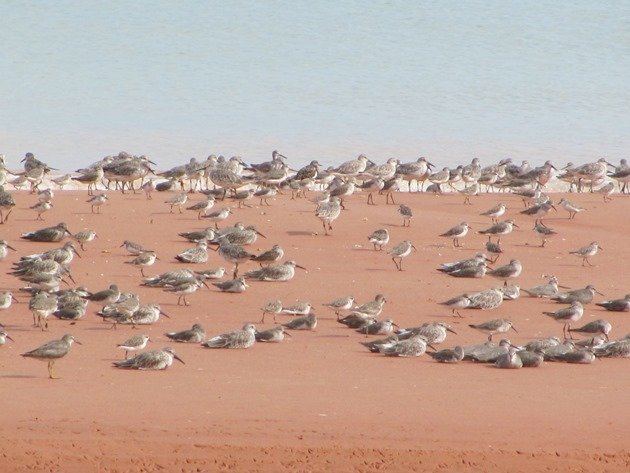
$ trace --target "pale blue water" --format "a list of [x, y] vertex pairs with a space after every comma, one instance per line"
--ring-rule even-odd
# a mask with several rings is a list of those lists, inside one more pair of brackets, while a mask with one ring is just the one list
[[316, 157], [326, 164], [353, 158], [361, 152], [379, 162], [393, 156], [409, 161], [423, 154], [439, 165], [450, 165], [479, 156], [484, 163], [501, 158], [585, 162], [604, 155], [614, 161], [627, 155], [630, 148], [630, 89], [630, 2], [535, 1], [395, 2], [194, 1], [182, 2], [5, 2], [0, 3], [0, 150], [14, 167], [27, 150], [58, 168], [71, 169], [121, 150], [148, 155], [163, 168], [214, 153], [260, 161], [277, 148], [298, 165]]

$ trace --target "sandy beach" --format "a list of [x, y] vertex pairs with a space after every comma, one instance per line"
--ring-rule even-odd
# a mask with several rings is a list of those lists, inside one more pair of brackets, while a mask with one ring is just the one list
[[[238, 209], [236, 203], [225, 201], [235, 212], [222, 226], [238, 223], [253, 224], [265, 236], [246, 248], [256, 254], [280, 243], [287, 258], [304, 266], [289, 283], [248, 281], [250, 288], [243, 294], [222, 293], [212, 285], [189, 296], [190, 306], [177, 305], [177, 295], [142, 286], [139, 269], [124, 263], [132, 259], [120, 245], [129, 239], [156, 251], [160, 259], [144, 272], [151, 275], [188, 266], [173, 258], [191, 245], [176, 233], [211, 226], [191, 211], [170, 213], [165, 200], [174, 194], [124, 194], [111, 192], [101, 214], [91, 214], [85, 191], [58, 192], [44, 222], [35, 221], [35, 195], [15, 191], [16, 207], [0, 234], [15, 250], [1, 263], [0, 288], [12, 291], [20, 302], [0, 313], [0, 321], [15, 341], [0, 347], [0, 395], [3, 400], [0, 433], [3, 471], [123, 472], [288, 471], [468, 471], [491, 472], [551, 471], [626, 472], [630, 467], [627, 359], [599, 359], [589, 366], [547, 362], [537, 369], [502, 370], [480, 363], [438, 364], [428, 356], [406, 359], [373, 354], [358, 343], [367, 338], [337, 322], [333, 311], [321, 305], [346, 294], [363, 304], [380, 292], [388, 299], [380, 319], [390, 318], [403, 328], [434, 320], [449, 323], [455, 332], [439, 348], [482, 343], [486, 337], [467, 325], [497, 318], [510, 318], [519, 332], [508, 334], [514, 344], [554, 335], [562, 338], [562, 325], [541, 314], [563, 307], [549, 300], [522, 296], [490, 311], [463, 310], [461, 319], [437, 303], [462, 293], [490, 288], [503, 283], [495, 278], [456, 279], [435, 271], [438, 264], [469, 257], [482, 250], [487, 237], [475, 233], [492, 222], [479, 214], [502, 200], [520, 228], [500, 240], [505, 252], [495, 266], [518, 257], [524, 268], [517, 282], [524, 289], [545, 283], [544, 275], [556, 275], [562, 285], [577, 289], [592, 283], [604, 296], [595, 295], [595, 302], [628, 294], [628, 196], [617, 196], [608, 204], [597, 193], [564, 195], [586, 209], [573, 220], [559, 207], [544, 222], [558, 232], [543, 249], [532, 230], [534, 218], [518, 214], [524, 207], [518, 195], [486, 194], [472, 198], [472, 205], [463, 205], [463, 195], [395, 194], [396, 202], [410, 206], [415, 216], [405, 229], [396, 205], [386, 205], [384, 196], [376, 197], [377, 206], [366, 205], [367, 193], [351, 195], [330, 236], [324, 236], [312, 202], [280, 194], [267, 206]], [[120, 326], [114, 331], [94, 313], [101, 307], [91, 301], [86, 316], [75, 323], [49, 318], [49, 331], [32, 328], [27, 294], [17, 291], [25, 284], [7, 273], [19, 256], [38, 253], [62, 244], [21, 241], [20, 234], [64, 221], [72, 233], [91, 228], [99, 235], [70, 265], [77, 284], [95, 292], [115, 283], [124, 291], [138, 292], [142, 303], [156, 302], [168, 316], [149, 326]], [[257, 344], [248, 350], [213, 350], [169, 341], [163, 334], [202, 324], [209, 336], [240, 328], [245, 322], [259, 323], [261, 306], [275, 298], [287, 305], [304, 300], [314, 305], [319, 322], [315, 331], [295, 331], [281, 344]], [[130, 336], [145, 333], [152, 338], [147, 350], [171, 345], [183, 360], [164, 371], [119, 370], [111, 365], [125, 355], [116, 345]], [[55, 366], [59, 381], [47, 378], [46, 364], [19, 355], [68, 332], [82, 342]], [[404, 271], [397, 271], [386, 251], [374, 251], [366, 236], [378, 228], [388, 228], [392, 239], [386, 249], [403, 240], [410, 239], [418, 250], [404, 259]], [[613, 323], [612, 339], [630, 333], [629, 316], [588, 304], [580, 323], [603, 318]], [[438, 235], [464, 220], [473, 228], [459, 249]], [[604, 249], [591, 259], [595, 267], [581, 267], [581, 260], [568, 252], [597, 239]], [[209, 261], [196, 269], [232, 266], [211, 251]], [[258, 266], [250, 262], [242, 264], [242, 272]], [[190, 201], [203, 200], [202, 194], [189, 194]], [[263, 327], [274, 326], [270, 316]], [[292, 317], [279, 315], [281, 323]]]

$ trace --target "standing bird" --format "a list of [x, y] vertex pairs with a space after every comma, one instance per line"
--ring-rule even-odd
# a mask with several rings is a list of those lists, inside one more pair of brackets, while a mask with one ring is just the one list
[[205, 339], [206, 335], [205, 331], [200, 324], [194, 324], [191, 329], [177, 332], [169, 332], [164, 334], [165, 336], [174, 341], [184, 343], [201, 343]]
[[129, 352], [141, 350], [145, 348], [147, 344], [150, 340], [149, 336], [145, 335], [137, 335], [132, 337], [117, 345], [121, 349], [125, 350], [125, 359], [128, 359]]
[[97, 233], [93, 230], [83, 230], [76, 233], [71, 237], [78, 242], [82, 250], [85, 251], [84, 244], [92, 241], [98, 237]]
[[206, 200], [202, 201], [196, 203], [191, 206], [187, 207], [187, 210], [192, 210], [197, 212], [199, 220], [214, 206], [215, 202], [215, 197], [211, 194], [209, 194]]
[[128, 252], [132, 255], [139, 255], [144, 252], [151, 251], [153, 251], [145, 248], [140, 244], [139, 244], [132, 241], [126, 240], [119, 246], [125, 248], [127, 252]]
[[[91, 213], [97, 213], [101, 213], [100, 209], [102, 205], [104, 205], [107, 200], [108, 200], [108, 196], [105, 194], [99, 194], [97, 195], [92, 197], [88, 200], [85, 202], [90, 203], [91, 207]], [[96, 208], [96, 212], [95, 211]]]
[[80, 345], [73, 335], [66, 334], [59, 340], [51, 341], [31, 351], [22, 354], [21, 356], [34, 358], [38, 360], [48, 362], [48, 371], [50, 379], [57, 379], [54, 375], [54, 364], [56, 360], [62, 358], [69, 352], [71, 345], [75, 342]]
[[545, 246], [548, 240], [546, 239], [549, 237], [557, 234], [557, 232], [543, 224], [537, 222], [533, 228], [534, 233], [541, 239], [541, 247]]
[[494, 224], [498, 223], [498, 217], [502, 216], [506, 212], [507, 208], [505, 204], [499, 203], [486, 211], [481, 213], [480, 215], [487, 216], [491, 218]]
[[489, 241], [493, 235], [498, 237], [497, 243], [500, 243], [500, 239], [502, 235], [507, 235], [513, 231], [513, 227], [520, 228], [518, 225], [517, 226], [511, 218], [493, 225], [487, 229], [478, 231], [479, 235], [480, 234], [488, 235]]
[[375, 231], [368, 237], [368, 241], [374, 245], [374, 250], [382, 251], [385, 245], [389, 242], [389, 233], [387, 229], [379, 229]]
[[417, 250], [417, 248], [408, 240], [404, 240], [389, 251], [388, 250], [388, 254], [392, 256], [392, 260], [395, 264], [398, 270], [402, 271], [402, 259], [410, 254], [412, 249]]
[[341, 206], [340, 201], [338, 197], [331, 197], [330, 202], [323, 202], [319, 204], [316, 211], [316, 215], [322, 222], [323, 227], [326, 235], [328, 235], [328, 230], [332, 230], [332, 222], [338, 218], [341, 212]]
[[595, 255], [596, 255], [598, 251], [603, 249], [595, 240], [589, 244], [574, 251], [568, 252], [582, 258], [582, 266], [585, 266], [586, 262], [590, 266], [595, 266], [587, 259]]
[[462, 316], [457, 309], [464, 309], [470, 306], [471, 302], [470, 297], [466, 294], [462, 294], [464, 295], [457, 296], [446, 301], [439, 303], [448, 307], [452, 310], [453, 316], [456, 312], [459, 317], [463, 317]]
[[29, 208], [32, 210], [36, 210], [37, 214], [36, 220], [39, 220], [44, 221], [44, 220], [41, 215], [51, 209], [53, 205], [51, 201], [40, 201], [34, 205]]
[[130, 261], [125, 262], [125, 263], [133, 265], [140, 268], [141, 273], [143, 277], [147, 277], [144, 272], [144, 267], [152, 266], [155, 262], [157, 258], [155, 251], [146, 251], [139, 254], [137, 257]]
[[345, 296], [334, 300], [328, 303], [323, 304], [323, 305], [332, 309], [335, 311], [335, 315], [339, 316], [340, 312], [343, 310], [350, 310], [354, 304], [355, 300], [352, 296]]
[[183, 364], [185, 363], [175, 352], [172, 348], [166, 347], [159, 350], [142, 353], [130, 359], [114, 362], [113, 365], [118, 368], [137, 369], [142, 370], [163, 370], [169, 367], [173, 364], [175, 358]]
[[[8, 219], [8, 218], [16, 204], [14, 199], [11, 194], [4, 190], [4, 186], [0, 185], [0, 224], [4, 224]], [[6, 211], [6, 214], [3, 214], [3, 210]]]
[[488, 341], [492, 341], [492, 336], [497, 333], [507, 333], [510, 329], [518, 333], [518, 332], [513, 325], [512, 321], [505, 319], [495, 319], [493, 320], [487, 321], [480, 324], [469, 324], [469, 327], [473, 328], [482, 332], [488, 334]]
[[263, 307], [261, 309], [263, 313], [260, 323], [264, 323], [265, 318], [266, 314], [270, 313], [273, 314], [274, 319], [274, 323], [276, 323], [276, 315], [280, 314], [283, 309], [282, 304], [280, 300], [275, 300], [268, 303]]
[[526, 209], [520, 212], [521, 214], [536, 217], [535, 224], [542, 224], [543, 219], [552, 208], [556, 211], [558, 211], [551, 201], [547, 201], [533, 206]]
[[593, 335], [597, 335], [602, 334], [607, 342], [609, 339], [609, 334], [612, 329], [611, 323], [605, 320], [601, 319], [596, 320], [588, 323], [578, 328], [567, 330], [571, 333], [575, 332], [581, 334]]
[[218, 229], [218, 223], [223, 221], [227, 219], [229, 215], [233, 213], [231, 209], [225, 207], [221, 209], [213, 212], [211, 212], [204, 215], [203, 214], [203, 218], [206, 218], [214, 222], [215, 226], [215, 229]]
[[444, 233], [439, 236], [445, 237], [452, 238], [454, 247], [461, 247], [459, 239], [464, 237], [467, 235], [468, 231], [471, 227], [465, 222], [461, 222], [460, 224], [450, 229]]
[[209, 348], [247, 349], [254, 345], [256, 328], [253, 324], [245, 324], [241, 330], [238, 330], [221, 334], [210, 339], [203, 343], [202, 346]]
[[188, 195], [185, 193], [179, 193], [164, 202], [170, 205], [170, 213], [173, 213], [173, 208], [178, 206], [179, 214], [183, 213], [182, 207], [186, 203], [188, 199]]
[[552, 312], [543, 312], [543, 314], [551, 317], [558, 322], [563, 324], [563, 335], [566, 340], [566, 333], [568, 332], [571, 339], [572, 339], [570, 324], [579, 320], [583, 315], [583, 305], [579, 301], [575, 301], [568, 307]]
[[581, 208], [573, 203], [563, 198], [561, 198], [561, 199], [558, 203], [558, 205], [565, 209], [569, 214], [569, 219], [574, 219], [577, 214], [578, 213], [583, 211], [586, 209]]
[[413, 213], [411, 209], [411, 208], [404, 204], [400, 204], [399, 207], [398, 211], [401, 216], [402, 216], [403, 220], [403, 226], [410, 226], [411, 219], [413, 218]]

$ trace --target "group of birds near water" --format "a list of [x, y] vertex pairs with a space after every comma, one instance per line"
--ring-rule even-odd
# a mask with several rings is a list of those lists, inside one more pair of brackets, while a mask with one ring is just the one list
[[[190, 305], [186, 297], [211, 283], [221, 292], [244, 293], [250, 280], [277, 282], [291, 281], [297, 268], [305, 269], [293, 260], [282, 261], [285, 251], [277, 244], [257, 255], [244, 248], [264, 236], [252, 225], [218, 226], [256, 197], [260, 206], [271, 205], [268, 200], [290, 191], [292, 199], [307, 197], [307, 191], [321, 190], [311, 200], [326, 235], [333, 230], [332, 223], [341, 216], [352, 193], [368, 191], [367, 204], [375, 205], [373, 193], [386, 194], [386, 204], [397, 205], [403, 228], [412, 226], [413, 209], [405, 204], [394, 204], [394, 191], [412, 190], [412, 181], [419, 192], [428, 180], [427, 192], [445, 193], [444, 185], [465, 195], [464, 205], [483, 187], [517, 196], [524, 203], [518, 219], [534, 218], [533, 230], [544, 246], [557, 233], [543, 222], [547, 213], [558, 208], [543, 189], [556, 178], [569, 184], [569, 190], [601, 192], [606, 203], [614, 191], [629, 192], [630, 170], [624, 159], [615, 169], [604, 159], [578, 166], [569, 163], [559, 174], [551, 162], [532, 169], [525, 160], [519, 167], [508, 160], [483, 168], [476, 157], [469, 165], [432, 172], [433, 165], [424, 158], [405, 164], [394, 158], [378, 166], [364, 156], [324, 170], [316, 160], [294, 172], [285, 162], [287, 158], [274, 150], [271, 161], [248, 165], [239, 157], [225, 158], [212, 156], [200, 163], [193, 159], [188, 163], [157, 174], [153, 169], [154, 163], [144, 156], [133, 156], [127, 153], [107, 157], [72, 175], [49, 176], [54, 169], [27, 152], [23, 171], [9, 171], [2, 156], [0, 160], [0, 222], [7, 223], [15, 205], [14, 196], [4, 189], [4, 184], [28, 184], [39, 201], [30, 208], [37, 213], [36, 220], [43, 220], [44, 213], [52, 208], [53, 189], [39, 189], [46, 181], [62, 188], [74, 180], [87, 188], [91, 213], [100, 214], [109, 197], [104, 193], [96, 194], [99, 185], [127, 192], [143, 191], [149, 200], [154, 192], [171, 191], [175, 194], [164, 201], [172, 212], [195, 211], [198, 219], [213, 222], [210, 227], [177, 233], [195, 246], [174, 256], [176, 261], [190, 265], [207, 263], [211, 249], [233, 267], [231, 281], [218, 281], [227, 271], [222, 267], [198, 270], [185, 267], [149, 277], [144, 273], [158, 258], [156, 251], [126, 239], [120, 246], [131, 256], [127, 263], [139, 269], [143, 286], [155, 287], [178, 296], [177, 304]], [[453, 328], [444, 322], [429, 322], [415, 327], [401, 328], [390, 319], [378, 320], [387, 299], [381, 294], [358, 306], [352, 296], [345, 296], [324, 304], [336, 312], [338, 322], [367, 336], [380, 334], [386, 338], [361, 342], [371, 351], [390, 356], [419, 356], [428, 352], [437, 362], [452, 363], [465, 359], [495, 363], [500, 369], [540, 365], [543, 360], [589, 363], [597, 357], [630, 357], [630, 336], [610, 341], [611, 322], [601, 319], [573, 328], [598, 292], [592, 285], [562, 293], [557, 276], [548, 276], [548, 283], [525, 290], [513, 282], [525, 268], [517, 258], [500, 267], [490, 268], [504, 251], [500, 243], [517, 227], [516, 218], [498, 220], [510, 209], [502, 202], [480, 214], [491, 219], [487, 227], [476, 231], [487, 237], [486, 252], [467, 259], [441, 264], [438, 271], [452, 277], [471, 278], [495, 277], [504, 283], [479, 292], [463, 293], [441, 303], [458, 315], [465, 309], [493, 310], [507, 300], [516, 300], [522, 291], [531, 297], [546, 298], [569, 306], [540, 312], [563, 324], [563, 339], [553, 335], [518, 347], [505, 338], [496, 346], [492, 340], [493, 335], [517, 330], [509, 319], [494, 319], [469, 326], [489, 336], [484, 344], [438, 350], [434, 346], [444, 342]], [[96, 232], [88, 229], [72, 234], [64, 222], [22, 234], [22, 240], [56, 243], [71, 238], [60, 247], [37, 254], [21, 256], [10, 273], [28, 284], [19, 290], [31, 293], [29, 308], [33, 315], [33, 325], [46, 331], [50, 315], [74, 323], [85, 315], [89, 301], [102, 306], [97, 315], [117, 326], [154, 324], [164, 312], [157, 303], [141, 304], [138, 294], [123, 291], [115, 284], [94, 293], [83, 288], [61, 289], [61, 283], [73, 279], [69, 264], [79, 252], [73, 241], [86, 251], [85, 245], [97, 238]], [[318, 321], [310, 303], [299, 302], [288, 307], [275, 300], [261, 306], [263, 324], [266, 315], [288, 314], [294, 317], [288, 322], [260, 332], [253, 324], [208, 338], [200, 323], [189, 329], [165, 334], [168, 339], [180, 343], [196, 343], [208, 348], [249, 348], [257, 342], [282, 342], [291, 330], [315, 330]], [[180, 358], [170, 346], [128, 357], [129, 353], [144, 350], [150, 340], [147, 335], [136, 335], [118, 344], [126, 359], [114, 362], [115, 368], [164, 369]], [[80, 343], [69, 333], [22, 355], [48, 362], [49, 378], [54, 378], [54, 362], [68, 353], [73, 343]], [[417, 248], [409, 238], [386, 250], [397, 270], [403, 271], [403, 260]], [[438, 235], [460, 248], [471, 227], [464, 221]], [[567, 252], [582, 259], [582, 265], [589, 265], [602, 247], [595, 241]], [[366, 237], [377, 253], [389, 245], [389, 229], [380, 227]], [[630, 312], [630, 294], [596, 304], [609, 311]], [[584, 209], [562, 197], [556, 204], [567, 212], [569, 221]], [[0, 310], [7, 310], [15, 299], [11, 291], [0, 292]], [[0, 259], [5, 259], [14, 247], [0, 240]], [[239, 276], [239, 265], [248, 262], [260, 265]], [[188, 198], [197, 191], [206, 196], [189, 206]], [[12, 339], [4, 329], [0, 333], [0, 346]], [[572, 334], [582, 334], [589, 337], [575, 342]], [[218, 200], [224, 203], [220, 210], [212, 210]]]

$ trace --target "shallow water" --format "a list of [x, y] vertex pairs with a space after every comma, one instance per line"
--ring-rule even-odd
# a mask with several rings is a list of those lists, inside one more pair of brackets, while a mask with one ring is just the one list
[[365, 3], [356, 1], [303, 3], [289, 2], [113, 2], [103, 3], [65, 2], [29, 4], [4, 1], [0, 7], [0, 37], [3, 41], [0, 147], [13, 167], [28, 150], [51, 165], [70, 170], [120, 150], [149, 155], [162, 169], [211, 154], [240, 155], [253, 162], [268, 158], [273, 148], [285, 153], [296, 166], [315, 158], [328, 165], [364, 153], [379, 163], [392, 156], [408, 161], [424, 154], [440, 166], [451, 165], [479, 156], [484, 163], [507, 157], [539, 163], [545, 160], [587, 162], [604, 155], [614, 161], [628, 155], [630, 96], [626, 79], [630, 64], [630, 2], [423, 2], [420, 6], [404, 2]]

